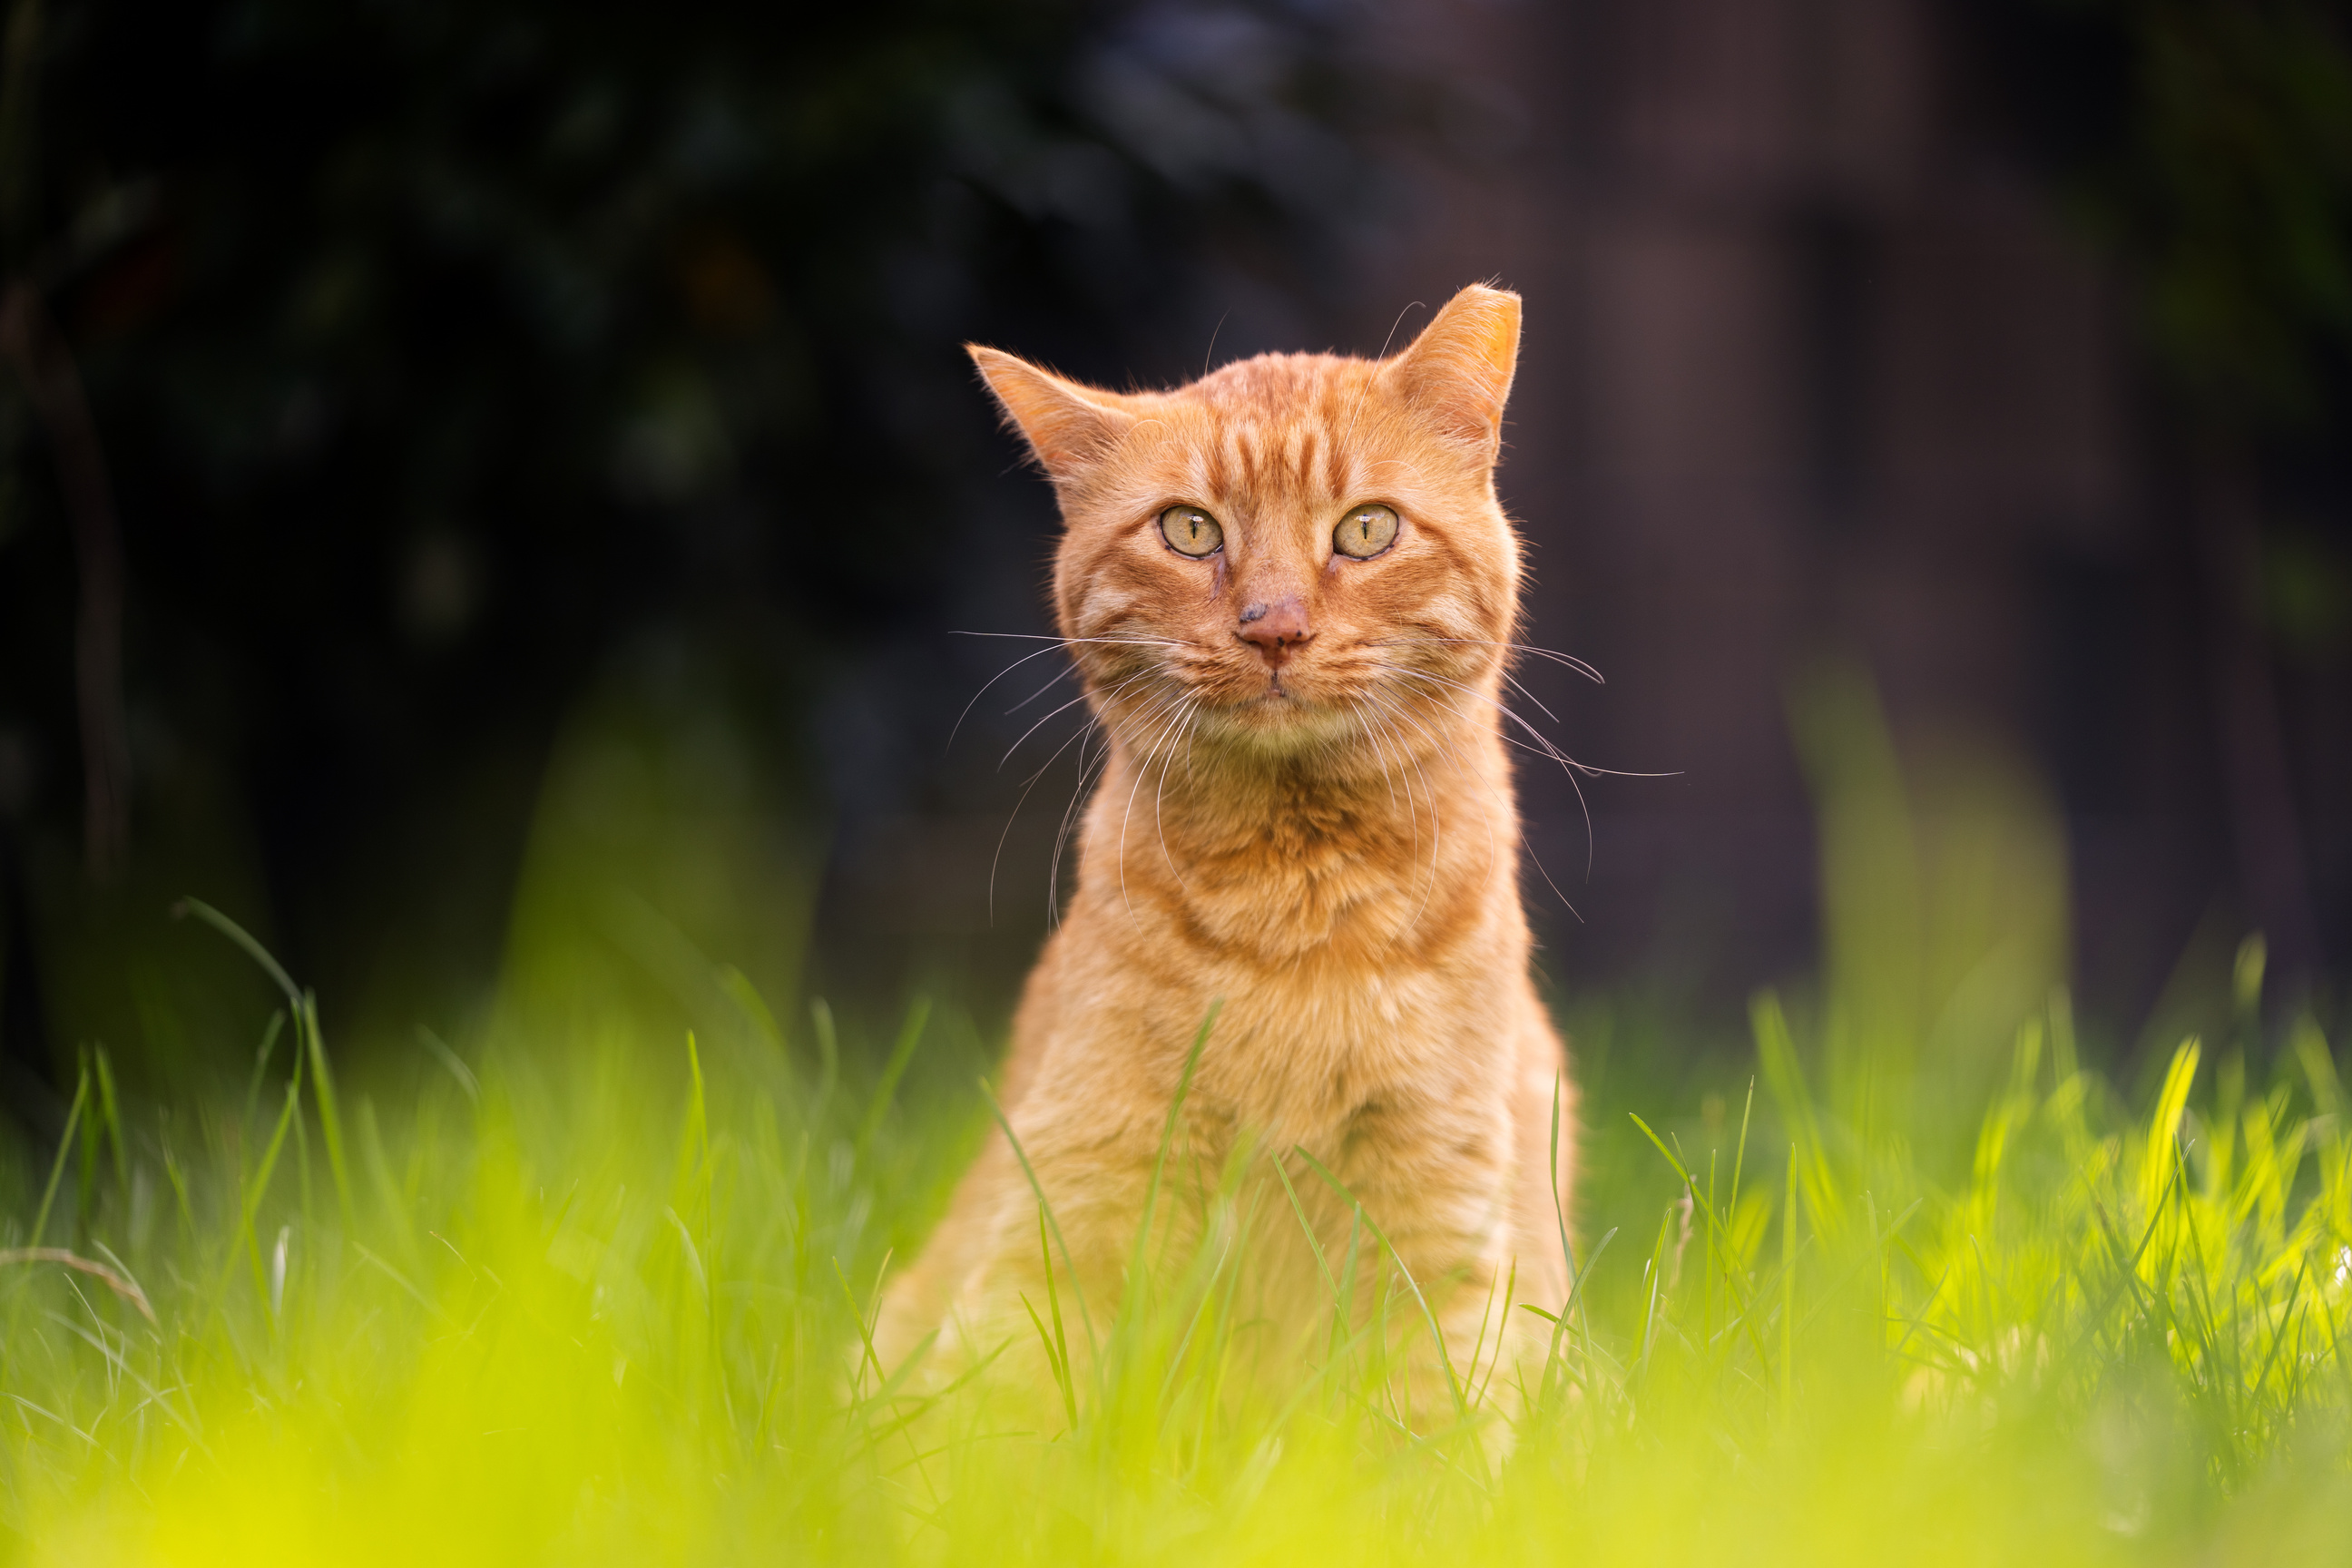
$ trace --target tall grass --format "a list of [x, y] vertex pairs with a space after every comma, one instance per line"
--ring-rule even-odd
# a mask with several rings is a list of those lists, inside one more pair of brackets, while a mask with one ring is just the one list
[[[53, 1562], [1328, 1561], [2141, 1561], [2322, 1549], [2352, 1539], [2345, 1425], [2352, 1402], [2352, 1143], [2327, 1044], [2306, 1019], [2266, 1068], [2182, 1043], [2151, 1102], [2132, 1106], [2080, 1064], [2063, 997], [2018, 1029], [1964, 1168], [1939, 1180], [1899, 1124], [1861, 1130], [1806, 1078], [1823, 1057], [1767, 997], [1755, 1007], [1756, 1069], [1710, 1143], [1697, 1121], [1610, 1107], [1648, 1150], [1644, 1180], [1586, 1194], [1574, 1300], [1514, 1306], [1551, 1319], [1552, 1362], [1513, 1394], [1467, 1376], [1453, 1407], [1412, 1406], [1391, 1341], [1415, 1332], [1415, 1285], [1391, 1268], [1370, 1332], [1343, 1297], [1359, 1271], [1332, 1258], [1333, 1331], [1302, 1364], [1267, 1380], [1233, 1288], [1253, 1226], [1297, 1224], [1285, 1205], [1244, 1211], [1245, 1183], [1170, 1179], [1160, 1201], [1205, 1205], [1207, 1246], [1185, 1258], [1139, 1251], [1126, 1308], [1053, 1293], [1030, 1305], [1054, 1387], [1010, 1396], [982, 1379], [919, 1398], [863, 1351], [885, 1260], [914, 1242], [983, 1124], [976, 1095], [902, 1107], [894, 1094], [941, 1022], [912, 1005], [887, 1054], [844, 1051], [824, 1009], [788, 1031], [730, 974], [743, 1026], [699, 1040], [485, 1038], [471, 1063], [435, 1041], [419, 1085], [337, 1094], [315, 1001], [278, 972], [286, 997], [245, 1088], [191, 1109], [126, 1105], [101, 1054], [88, 1060], [66, 1138], [8, 1204], [11, 1250], [0, 1277], [0, 1515], [14, 1556]], [[1349, 1247], [1381, 1248], [1369, 1218]]]
[[700, 952], [786, 953], [805, 924], [785, 855], [710, 754], [707, 726], [660, 742], [643, 714], [562, 748], [524, 876], [501, 998], [472, 1028], [344, 1058], [327, 1038], [333, 1012], [223, 919], [220, 963], [260, 965], [281, 1004], [239, 1047], [251, 1065], [206, 1098], [154, 1104], [126, 1092], [104, 1050], [86, 1054], [62, 1139], [0, 1161], [0, 1554], [33, 1563], [2127, 1563], [2337, 1560], [2352, 1527], [2352, 1134], [2329, 1045], [2311, 1018], [2263, 1036], [2260, 944], [2242, 952], [2227, 1037], [2162, 1043], [2145, 1088], [2123, 1091], [2085, 1066], [2063, 992], [2064, 860], [2031, 791], [2011, 780], [1914, 805], [1860, 684], [1824, 681], [1798, 720], [1823, 808], [1828, 976], [1804, 1006], [1759, 998], [1742, 1056], [1681, 1084], [1639, 1068], [1629, 1014], [1582, 1012], [1578, 1210], [1561, 1216], [1572, 1298], [1494, 1305], [1542, 1321], [1543, 1364], [1490, 1378], [1474, 1356], [1431, 1395], [1421, 1282], [1391, 1267], [1374, 1214], [1322, 1257], [1329, 1328], [1294, 1364], [1270, 1365], [1240, 1277], [1256, 1238], [1336, 1197], [1312, 1161], [1269, 1149], [1224, 1172], [1165, 1163], [1153, 1205], [1192, 1205], [1188, 1253], [1139, 1238], [1118, 1303], [1080, 1298], [1041, 1209], [1037, 1242], [1052, 1283], [996, 1364], [1036, 1373], [931, 1390], [869, 1352], [879, 1281], [920, 1239], [992, 1121], [974, 1079], [991, 1055], [969, 1017], [919, 999], [871, 1024], [791, 1000], [788, 964], [751, 979]]

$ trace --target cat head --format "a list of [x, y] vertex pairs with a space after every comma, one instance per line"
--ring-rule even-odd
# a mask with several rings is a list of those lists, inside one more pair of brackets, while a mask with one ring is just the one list
[[1056, 613], [1099, 711], [1138, 744], [1182, 724], [1189, 742], [1277, 754], [1383, 733], [1440, 735], [1477, 716], [1515, 620], [1520, 567], [1517, 542], [1493, 489], [1502, 415], [1514, 371], [1519, 324], [1517, 295], [1475, 285], [1454, 297], [1406, 350], [1384, 361], [1313, 354], [1261, 354], [1171, 391], [1120, 394], [1078, 384], [991, 348], [971, 350], [984, 379], [1055, 487], [1066, 528], [1054, 574]]

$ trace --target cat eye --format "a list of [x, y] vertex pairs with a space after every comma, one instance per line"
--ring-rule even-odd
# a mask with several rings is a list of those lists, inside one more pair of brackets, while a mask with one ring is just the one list
[[1202, 558], [1214, 553], [1223, 544], [1222, 529], [1218, 522], [1205, 511], [1196, 507], [1179, 505], [1168, 509], [1160, 515], [1159, 523], [1161, 535], [1170, 547], [1187, 557]]
[[1368, 559], [1385, 552], [1393, 542], [1399, 531], [1399, 519], [1393, 509], [1374, 502], [1350, 510], [1334, 530], [1334, 548], [1341, 554], [1356, 559]]

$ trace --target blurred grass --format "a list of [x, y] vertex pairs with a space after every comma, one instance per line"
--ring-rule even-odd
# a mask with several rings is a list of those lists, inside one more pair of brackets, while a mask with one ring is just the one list
[[[1523, 1410], [1474, 1383], [1456, 1411], [1412, 1407], [1382, 1337], [1334, 1331], [1318, 1355], [1270, 1384], [1247, 1376], [1253, 1336], [1230, 1306], [1251, 1227], [1292, 1221], [1235, 1205], [1230, 1184], [1176, 1183], [1228, 1246], [1140, 1263], [1135, 1310], [1082, 1324], [1075, 1300], [1032, 1302], [1057, 1384], [1030, 1395], [974, 1384], [919, 1401], [858, 1352], [887, 1261], [917, 1246], [986, 1127], [984, 1027], [919, 995], [876, 1025], [793, 999], [792, 969], [747, 975], [708, 953], [789, 948], [799, 898], [747, 815], [681, 813], [679, 798], [727, 798], [721, 768], [625, 744], [631, 721], [574, 743], [548, 789], [501, 997], [453, 1042], [430, 1035], [347, 1070], [294, 976], [238, 1081], [167, 1106], [126, 1099], [102, 1050], [88, 1054], [64, 1141], [9, 1163], [0, 1195], [0, 1552], [25, 1562], [1175, 1562], [1419, 1561], [2158, 1562], [2316, 1557], [2352, 1538], [2352, 1139], [2328, 1043], [2310, 1016], [2262, 1035], [2260, 942], [2241, 951], [2230, 1039], [2180, 1044], [2147, 1093], [2123, 1094], [2084, 1062], [2063, 987], [2063, 859], [2031, 791], [1980, 758], [1917, 793], [1853, 683], [1801, 698], [1799, 725], [1823, 802], [1831, 964], [1818, 994], [1755, 1002], [1751, 1056], [1670, 1079], [1650, 1058], [1661, 1023], [1629, 1005], [1578, 1003], [1585, 1122], [1574, 1302], [1534, 1303], [1560, 1325]], [[1381, 1310], [1411, 1331], [1411, 1288], [1391, 1271]], [[761, 877], [783, 889], [766, 915], [740, 900]]]

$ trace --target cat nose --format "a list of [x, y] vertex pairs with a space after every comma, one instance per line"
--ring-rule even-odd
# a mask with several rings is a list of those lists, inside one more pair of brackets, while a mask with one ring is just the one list
[[1301, 600], [1295, 595], [1269, 603], [1262, 602], [1250, 605], [1241, 612], [1236, 636], [1255, 647], [1270, 667], [1277, 669], [1304, 644], [1315, 636]]

